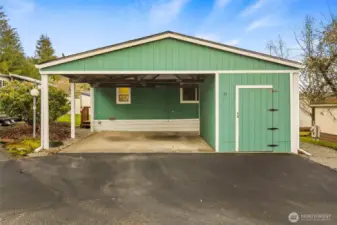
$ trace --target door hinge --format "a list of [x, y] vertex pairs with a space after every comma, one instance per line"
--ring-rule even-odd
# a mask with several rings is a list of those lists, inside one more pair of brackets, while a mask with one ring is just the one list
[[276, 147], [280, 145], [277, 144], [269, 144], [268, 147]]

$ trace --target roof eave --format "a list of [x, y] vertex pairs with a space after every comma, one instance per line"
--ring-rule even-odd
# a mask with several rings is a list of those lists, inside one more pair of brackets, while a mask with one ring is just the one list
[[50, 67], [69, 62], [110, 52], [151, 42], [161, 40], [167, 38], [173, 38], [184, 41], [205, 46], [233, 53], [263, 60], [299, 69], [303, 69], [304, 65], [298, 62], [279, 58], [271, 56], [261, 53], [234, 47], [202, 39], [181, 34], [172, 32], [165, 32], [145, 37], [113, 45], [84, 52], [68, 56], [40, 64], [35, 65], [36, 68], [41, 69]]
[[337, 107], [337, 102], [336, 104], [330, 103], [324, 103], [320, 104], [313, 104], [309, 106], [312, 107], [333, 107], [333, 108]]

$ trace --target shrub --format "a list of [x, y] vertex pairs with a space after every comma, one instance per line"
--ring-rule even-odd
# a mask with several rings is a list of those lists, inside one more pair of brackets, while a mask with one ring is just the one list
[[[4, 87], [0, 89], [0, 111], [2, 111], [9, 116], [14, 117], [20, 117], [21, 119], [29, 124], [32, 124], [33, 116], [33, 98], [30, 94], [30, 90], [36, 87], [36, 85], [26, 82], [11, 81]], [[67, 113], [70, 109], [69, 101], [67, 99], [67, 94], [63, 91], [52, 86], [49, 86], [49, 119], [51, 122], [56, 121], [57, 118]], [[37, 97], [37, 121], [41, 120], [40, 119], [40, 96]]]
[[[27, 124], [17, 124], [4, 130], [0, 130], [0, 139], [9, 139], [20, 140], [23, 138], [31, 138], [32, 136], [32, 126]], [[50, 139], [53, 140], [57, 140], [61, 141], [69, 138], [70, 136], [70, 125], [67, 123], [52, 122], [54, 123], [50, 123], [49, 132], [50, 130]], [[40, 130], [38, 125], [36, 133], [38, 139], [40, 136]]]

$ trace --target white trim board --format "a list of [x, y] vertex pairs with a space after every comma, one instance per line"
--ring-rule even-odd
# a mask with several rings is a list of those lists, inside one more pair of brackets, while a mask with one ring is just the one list
[[299, 73], [291, 73], [290, 76], [290, 118], [291, 124], [290, 128], [291, 140], [291, 152], [296, 154], [298, 153], [299, 145]]
[[255, 89], [271, 89], [274, 87], [271, 85], [236, 85], [236, 89], [235, 106], [236, 111], [235, 116], [235, 151], [238, 152], [239, 152], [239, 116], [240, 118], [239, 111], [239, 90], [242, 89], [250, 89], [248, 88]]
[[218, 152], [220, 151], [219, 146], [219, 75], [217, 72], [215, 75], [215, 151]]
[[[200, 103], [199, 101], [198, 108], [198, 112], [199, 122], [200, 120], [200, 104], [201, 100], [200, 102], [200, 95], [201, 97], [200, 93], [201, 87], [200, 86], [200, 82], [198, 85], [199, 90], [198, 95], [199, 93], [198, 100], [199, 98]], [[200, 122], [199, 123], [199, 136], [200, 134]]]
[[199, 132], [199, 119], [176, 119], [170, 120], [164, 119], [160, 120], [156, 119], [157, 120], [94, 120], [94, 131], [152, 131], [161, 132], [159, 131], [168, 132]]
[[39, 65], [35, 66], [40, 69], [57, 65], [77, 60], [94, 56], [127, 48], [164, 39], [171, 38], [195, 44], [212, 48], [241, 55], [259, 59], [280, 64], [297, 68], [303, 68], [303, 65], [294, 61], [291, 61], [274, 57], [264, 54], [256, 52], [246, 50], [224, 45], [220, 43], [211, 42], [209, 41], [180, 34], [171, 32], [164, 32], [166, 33], [159, 34], [130, 41], [89, 51], [73, 55], [68, 57], [62, 58], [49, 62]]
[[50, 145], [49, 144], [49, 93], [48, 76], [44, 75], [42, 75], [41, 78], [41, 89], [42, 87], [41, 94], [41, 100], [42, 98], [41, 104], [43, 107], [42, 112], [43, 117], [42, 118], [43, 134], [41, 137], [41, 141], [43, 141], [43, 145], [42, 145], [44, 149], [49, 149]]
[[94, 103], [95, 105], [94, 100], [95, 96], [94, 95], [94, 87], [90, 87], [90, 131], [93, 132], [94, 132], [94, 115], [95, 117], [94, 113], [95, 109], [94, 108]]
[[333, 108], [337, 107], [337, 104], [313, 104], [309, 106], [311, 107], [324, 108], [328, 107], [329, 108]]
[[75, 137], [76, 118], [76, 104], [75, 97], [76, 87], [75, 83], [70, 83], [70, 92], [71, 98], [70, 96], [71, 102], [71, 138], [74, 139]]
[[158, 70], [154, 70], [152, 71], [40, 71], [40, 74], [47, 75], [77, 75], [75, 74], [82, 75], [131, 75], [129, 74], [135, 75], [166, 74], [193, 74], [208, 75], [212, 75], [216, 73], [224, 75], [225, 74], [242, 74], [246, 73], [251, 74], [264, 74], [268, 73], [275, 74], [273, 73], [279, 74], [283, 73], [288, 75], [290, 73], [297, 72], [300, 70], [210, 70], [200, 71], [200, 70], [182, 71], [171, 70], [166, 71]]

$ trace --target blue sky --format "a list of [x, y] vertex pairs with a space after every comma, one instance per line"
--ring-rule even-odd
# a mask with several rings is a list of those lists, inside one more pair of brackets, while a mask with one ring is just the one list
[[67, 55], [148, 35], [168, 30], [174, 31], [261, 52], [267, 52], [266, 43], [270, 40], [275, 40], [279, 34], [286, 41], [289, 48], [294, 49], [291, 53], [295, 58], [299, 54], [298, 47], [294, 38], [294, 32], [300, 32], [304, 19], [307, 14], [314, 16], [319, 20], [327, 20], [330, 11], [337, 14], [337, 0], [128, 0], [12, 0], [0, 0], [0, 5], [4, 6], [5, 11], [10, 19], [10, 24], [18, 29], [25, 52], [30, 56], [34, 54], [36, 41], [41, 33], [47, 34], [51, 39], [57, 54], [63, 54]]

